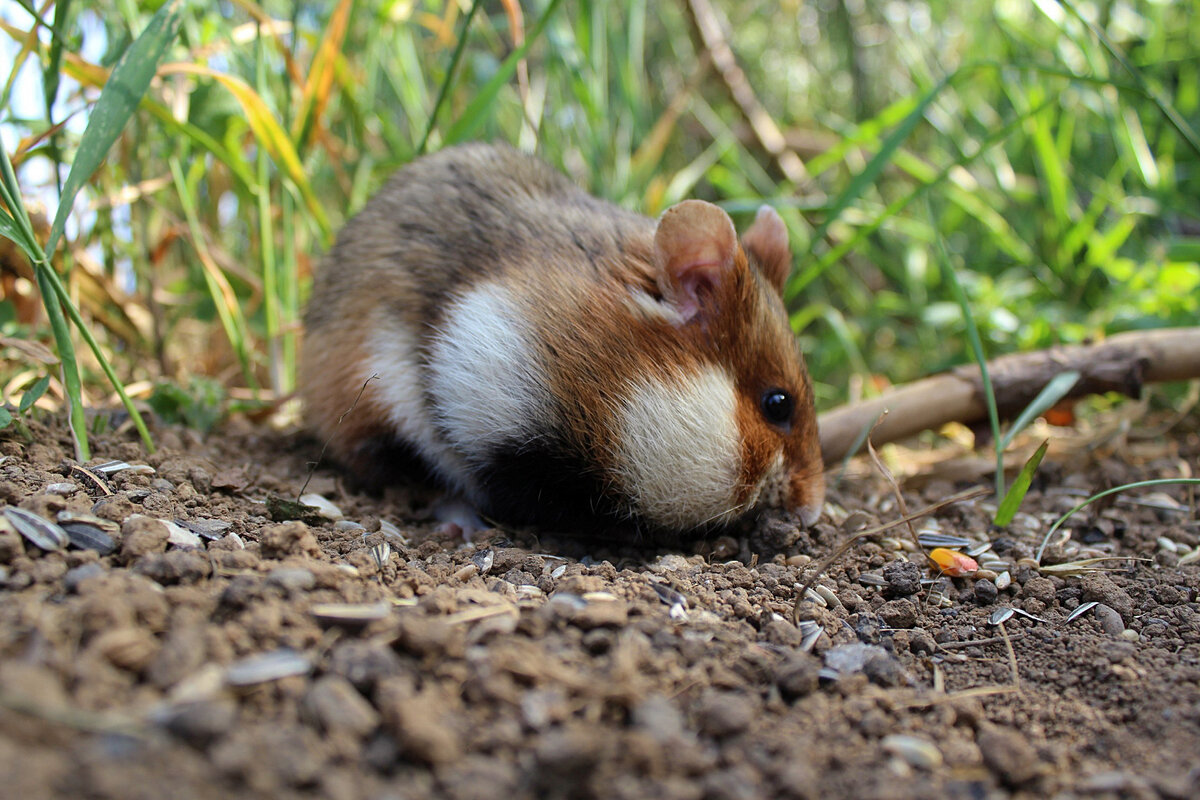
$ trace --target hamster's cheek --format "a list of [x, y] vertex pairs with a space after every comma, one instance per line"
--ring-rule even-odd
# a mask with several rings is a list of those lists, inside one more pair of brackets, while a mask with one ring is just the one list
[[733, 379], [720, 367], [703, 367], [699, 370], [666, 378], [652, 377], [633, 381], [615, 419], [617, 477], [624, 491], [630, 496], [636, 513], [650, 523], [666, 529], [683, 530], [728, 522], [746, 510], [737, 499], [741, 454], [740, 439], [735, 417], [736, 396]]

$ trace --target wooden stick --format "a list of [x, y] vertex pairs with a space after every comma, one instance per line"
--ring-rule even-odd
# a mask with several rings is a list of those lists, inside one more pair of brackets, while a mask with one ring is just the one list
[[[1114, 391], [1137, 397], [1145, 383], [1184, 380], [1200, 378], [1200, 327], [1126, 332], [1091, 345], [1074, 345], [1001, 357], [988, 364], [1001, 418], [1008, 419], [1017, 416], [1052, 378], [1063, 371], [1076, 370], [1082, 375], [1067, 397]], [[972, 424], [984, 419], [986, 412], [978, 365], [961, 367], [890, 390], [879, 397], [835, 409], [819, 416], [819, 429], [825, 465], [839, 464], [863, 429], [872, 423], [884, 410], [888, 411], [871, 436], [876, 445], [896, 441], [949, 422]]]
[[799, 185], [808, 180], [807, 172], [799, 156], [790, 149], [782, 132], [759, 100], [732, 52], [714, 8], [709, 0], [687, 0], [686, 4], [702, 47], [711, 57], [714, 65], [734, 102], [739, 108], [749, 124], [759, 144], [776, 162], [786, 178], [794, 185]]

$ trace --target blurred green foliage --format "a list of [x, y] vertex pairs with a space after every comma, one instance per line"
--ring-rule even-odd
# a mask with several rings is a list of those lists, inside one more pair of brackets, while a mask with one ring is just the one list
[[[721, 202], [743, 226], [763, 201], [777, 205], [790, 229], [797, 258], [791, 306], [823, 407], [971, 359], [962, 316], [937, 261], [939, 239], [967, 296], [988, 356], [1143, 327], [1195, 324], [1200, 317], [1200, 160], [1194, 133], [1200, 118], [1200, 0], [1097, 3], [843, 0], [716, 3], [727, 37], [751, 87], [807, 170], [792, 182], [759, 142], [697, 41], [686, 2], [530, 2], [482, 4], [467, 27], [468, 2], [238, 2], [187, 5], [180, 32], [150, 92], [83, 193], [70, 252], [90, 254], [110, 299], [88, 309], [130, 379], [213, 375], [232, 389], [262, 386], [281, 397], [293, 388], [299, 317], [315, 263], [337, 229], [424, 140], [432, 150], [463, 136], [507, 140], [544, 157], [591, 191], [651, 215], [690, 195]], [[33, 21], [20, 7], [4, 13], [14, 61], [0, 119], [27, 196], [50, 192], [74, 153], [97, 86], [159, 4], [129, 1], [110, 11], [78, 2], [62, 30], [66, 51], [54, 62], [47, 34], [23, 52]], [[53, 111], [19, 105], [50, 65], [61, 79]], [[529, 46], [522, 64], [513, 57], [524, 38]], [[69, 123], [49, 137], [49, 121]]]

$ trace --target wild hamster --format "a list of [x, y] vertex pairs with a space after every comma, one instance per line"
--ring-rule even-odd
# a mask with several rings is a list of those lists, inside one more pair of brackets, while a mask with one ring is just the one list
[[366, 483], [387, 482], [397, 466], [414, 458], [486, 516], [507, 523], [555, 527], [631, 523], [642, 532], [684, 533], [721, 526], [760, 506], [792, 509], [809, 526], [823, 504], [824, 483], [811, 384], [780, 296], [791, 263], [786, 228], [774, 210], [764, 206], [739, 243], [732, 221], [718, 206], [694, 199], [671, 207], [656, 221], [590, 196], [543, 163], [506, 146], [475, 143], [446, 149], [404, 166], [342, 231], [318, 274], [308, 309], [300, 378], [308, 422], [337, 460]]

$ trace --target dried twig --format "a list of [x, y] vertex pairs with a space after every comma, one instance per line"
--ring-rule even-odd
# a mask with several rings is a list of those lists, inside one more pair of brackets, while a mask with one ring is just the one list
[[714, 65], [730, 95], [750, 125], [759, 144], [776, 162], [786, 178], [795, 186], [808, 181], [808, 174], [800, 158], [789, 146], [782, 132], [756, 96], [729, 45], [716, 11], [709, 0], [687, 0], [685, 4], [702, 47], [711, 57]]
[[[1136, 397], [1145, 383], [1200, 378], [1200, 327], [1127, 332], [1113, 336], [1098, 344], [1068, 346], [1002, 357], [989, 364], [1000, 416], [1007, 419], [1021, 412], [1053, 376], [1072, 369], [1082, 374], [1068, 398], [1113, 391]], [[893, 442], [952, 421], [970, 424], [983, 419], [986, 413], [978, 366], [966, 366], [897, 388], [880, 397], [841, 407], [821, 415], [819, 425], [824, 461], [828, 465], [840, 463], [865, 426], [885, 408], [891, 411], [872, 435], [876, 444]]]

